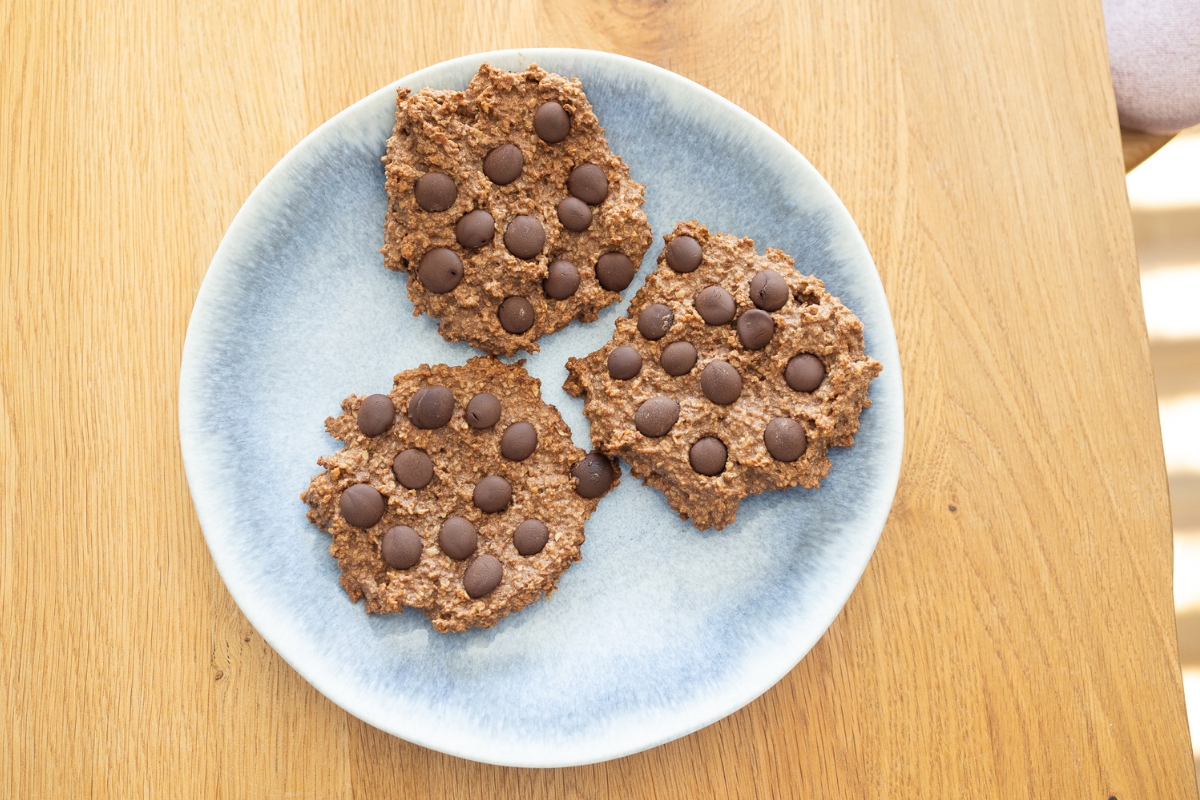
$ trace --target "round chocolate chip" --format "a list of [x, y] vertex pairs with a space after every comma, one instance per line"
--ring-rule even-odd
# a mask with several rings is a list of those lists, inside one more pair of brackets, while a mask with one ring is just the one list
[[522, 461], [528, 458], [536, 450], [538, 442], [538, 434], [533, 425], [527, 422], [517, 422], [507, 427], [502, 435], [500, 445], [501, 455], [508, 460], [517, 461]]
[[615, 474], [611, 461], [603, 455], [593, 451], [586, 456], [572, 468], [572, 474], [577, 480], [576, 491], [580, 496], [586, 499], [598, 498], [609, 490], [615, 478]]
[[477, 547], [478, 535], [476, 528], [472, 523], [462, 517], [452, 516], [444, 521], [439, 532], [438, 540], [440, 549], [449, 557], [456, 560], [464, 560], [474, 553]]
[[530, 519], [519, 524], [514, 531], [513, 540], [514, 545], [519, 554], [523, 556], [531, 556], [541, 552], [544, 548], [548, 540], [549, 531], [546, 525], [537, 519]]
[[659, 302], [648, 306], [640, 312], [638, 319], [638, 329], [642, 336], [650, 340], [657, 340], [665, 336], [674, 321], [674, 316], [671, 308]]
[[805, 452], [807, 447], [807, 438], [803, 427], [793, 419], [782, 417], [778, 417], [771, 420], [767, 425], [764, 431], [764, 442], [769, 453], [775, 459], [782, 462], [793, 462], [800, 458]]
[[778, 273], [773, 270], [767, 269], [756, 274], [750, 285], [750, 295], [755, 305], [759, 308], [769, 312], [776, 311], [785, 305], [790, 295], [790, 290], [784, 278]]
[[501, 412], [501, 404], [497, 397], [490, 393], [481, 393], [475, 395], [468, 403], [465, 416], [468, 425], [474, 429], [486, 429], [494, 425], [499, 419]]
[[607, 366], [610, 377], [616, 380], [629, 380], [639, 374], [643, 361], [642, 356], [635, 348], [628, 346], [620, 346], [611, 351], [607, 360]]
[[563, 106], [553, 100], [539, 106], [534, 115], [534, 130], [543, 141], [552, 144], [560, 142], [568, 136], [570, 128], [570, 116]]
[[507, 224], [504, 235], [504, 243], [509, 252], [518, 257], [527, 260], [533, 259], [542, 252], [545, 244], [545, 232], [541, 222], [535, 218], [527, 215], [519, 215]]
[[656, 438], [664, 436], [668, 433], [678, 420], [680, 409], [679, 403], [670, 397], [658, 396], [645, 401], [637, 410], [634, 417], [635, 426], [640, 433], [649, 438]]
[[568, 187], [570, 194], [590, 205], [596, 205], [600, 203], [607, 197], [609, 189], [607, 178], [603, 170], [595, 164], [585, 163], [572, 169], [568, 179]]
[[702, 250], [698, 241], [690, 236], [676, 236], [666, 247], [666, 254], [665, 259], [668, 266], [677, 273], [689, 273], [695, 271], [702, 261]]
[[548, 268], [548, 276], [543, 282], [543, 289], [550, 298], [557, 300], [565, 300], [576, 292], [580, 284], [580, 275], [574, 264], [565, 260], [559, 259], [552, 262]]
[[691, 343], [684, 341], [677, 341], [666, 346], [660, 356], [660, 364], [667, 374], [673, 376], [682, 376], [691, 371], [697, 360], [697, 349]]
[[483, 164], [484, 174], [494, 183], [498, 185], [506, 185], [516, 180], [521, 174], [523, 168], [524, 160], [522, 151], [515, 145], [508, 143], [499, 146], [491, 150], [485, 158]]
[[460, 246], [469, 249], [477, 249], [485, 246], [493, 241], [495, 229], [494, 219], [487, 210], [477, 209], [466, 214], [459, 219], [455, 227], [456, 239]]
[[727, 459], [727, 449], [720, 439], [713, 437], [703, 437], [693, 444], [689, 451], [689, 462], [694, 471], [700, 474], [708, 476], [716, 476], [724, 471]]
[[610, 252], [600, 256], [596, 264], [595, 269], [597, 278], [602, 287], [609, 291], [619, 292], [629, 286], [636, 272], [636, 267], [628, 256], [619, 252]]
[[438, 247], [430, 250], [421, 258], [418, 268], [418, 278], [425, 289], [436, 294], [444, 294], [453, 290], [461, 281], [464, 274], [463, 266], [460, 257], [448, 248]]
[[575, 232], [585, 231], [591, 224], [593, 215], [589, 206], [581, 200], [575, 197], [568, 197], [557, 204], [557, 217], [565, 229]]
[[750, 350], [760, 350], [766, 347], [773, 337], [774, 329], [774, 321], [768, 313], [759, 309], [752, 309], [743, 313], [739, 319], [737, 327], [738, 337], [743, 346]]
[[709, 363], [704, 367], [701, 376], [701, 388], [706, 397], [711, 401], [719, 405], [730, 405], [740, 397], [742, 390], [742, 378], [736, 369], [725, 361], [716, 360]]
[[428, 212], [438, 212], [445, 211], [453, 205], [457, 195], [457, 189], [455, 183], [451, 177], [443, 173], [437, 172], [429, 172], [417, 179], [414, 188], [415, 199], [420, 207]]
[[349, 486], [340, 494], [339, 505], [342, 516], [350, 525], [362, 528], [368, 528], [375, 524], [382, 518], [386, 504], [383, 495], [370, 484], [361, 483]]
[[801, 354], [790, 359], [785, 369], [785, 381], [792, 390], [799, 392], [811, 392], [816, 390], [824, 380], [826, 375], [825, 367], [819, 358], [812, 354]]
[[484, 554], [475, 559], [468, 567], [463, 576], [464, 589], [471, 598], [477, 599], [487, 595], [495, 589], [501, 581], [503, 576], [503, 569], [499, 560], [490, 554]]
[[407, 489], [422, 489], [430, 483], [434, 474], [434, 466], [432, 460], [424, 451], [417, 449], [407, 449], [397, 455], [393, 461], [392, 470], [397, 481]]
[[417, 531], [408, 526], [399, 525], [391, 528], [385, 533], [381, 543], [381, 553], [385, 562], [393, 569], [406, 570], [414, 566], [419, 562], [423, 549], [423, 543]]
[[423, 429], [437, 429], [447, 424], [452, 416], [454, 405], [454, 398], [449, 389], [441, 386], [429, 386], [418, 390], [409, 401], [407, 416], [414, 426]]
[[502, 327], [508, 332], [514, 334], [520, 334], [525, 332], [534, 324], [535, 318], [534, 310], [531, 303], [526, 298], [514, 296], [506, 299], [499, 307], [498, 314]]
[[357, 413], [357, 421], [360, 431], [365, 435], [372, 438], [380, 435], [389, 429], [395, 419], [395, 406], [388, 395], [380, 394], [374, 394], [364, 399]]
[[478, 482], [473, 491], [473, 501], [476, 507], [487, 513], [493, 513], [501, 511], [507, 507], [511, 500], [512, 494], [511, 486], [507, 480], [500, 476], [490, 475]]
[[714, 285], [701, 290], [695, 297], [694, 302], [697, 311], [708, 325], [723, 325], [728, 323], [734, 318], [736, 311], [736, 303], [732, 295], [722, 287]]

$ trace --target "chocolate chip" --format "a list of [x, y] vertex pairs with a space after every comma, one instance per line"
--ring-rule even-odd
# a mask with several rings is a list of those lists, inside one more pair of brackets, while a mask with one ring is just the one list
[[572, 169], [568, 179], [568, 187], [570, 194], [590, 205], [596, 205], [600, 203], [607, 197], [609, 189], [607, 178], [603, 170], [595, 164], [585, 163]]
[[481, 393], [475, 395], [468, 403], [465, 416], [468, 425], [474, 429], [482, 430], [491, 427], [499, 420], [501, 412], [501, 404], [497, 397], [490, 393]]
[[800, 458], [805, 452], [807, 447], [807, 438], [803, 427], [793, 419], [782, 417], [778, 417], [771, 420], [767, 425], [764, 431], [764, 442], [769, 453], [775, 459], [782, 462], [793, 462]]
[[424, 451], [417, 449], [407, 449], [397, 455], [393, 461], [392, 470], [397, 481], [407, 489], [422, 489], [431, 482], [434, 474], [434, 466], [432, 460]]
[[568, 136], [570, 129], [570, 116], [563, 106], [553, 100], [539, 106], [534, 115], [534, 130], [543, 141], [552, 144], [560, 142]]
[[577, 480], [576, 493], [586, 499], [593, 499], [601, 496], [609, 490], [615, 478], [615, 474], [611, 461], [600, 453], [593, 451], [586, 456], [572, 468], [572, 474]]
[[596, 264], [595, 271], [599, 282], [603, 288], [609, 291], [619, 292], [628, 287], [636, 272], [636, 268], [631, 259], [623, 253], [617, 252], [610, 252], [600, 256]]
[[545, 231], [542, 223], [535, 218], [527, 215], [519, 215], [507, 224], [504, 235], [504, 243], [509, 252], [518, 257], [527, 260], [533, 259], [542, 252], [545, 244]]
[[574, 264], [565, 260], [559, 259], [552, 262], [548, 268], [548, 276], [543, 282], [543, 289], [548, 296], [556, 300], [565, 300], [576, 292], [580, 284], [580, 275]]
[[478, 537], [477, 528], [469, 521], [459, 516], [452, 516], [444, 521], [439, 532], [438, 540], [440, 549], [449, 557], [456, 560], [464, 560], [472, 555], [477, 549]]
[[528, 458], [536, 450], [538, 442], [538, 434], [533, 425], [527, 422], [518, 422], [507, 427], [502, 435], [500, 445], [501, 455], [508, 460], [517, 461], [522, 461]]
[[667, 244], [665, 258], [667, 265], [677, 273], [689, 273], [695, 271], [702, 261], [702, 250], [700, 244], [695, 238], [688, 236], [677, 236]]
[[507, 480], [500, 476], [490, 475], [478, 482], [473, 491], [473, 501], [476, 507], [487, 513], [493, 513], [501, 511], [509, 505], [512, 497], [511, 486]]
[[516, 180], [521, 174], [523, 167], [524, 160], [522, 151], [515, 145], [508, 143], [492, 149], [485, 158], [483, 164], [483, 173], [496, 185], [506, 185]]
[[428, 212], [438, 212], [445, 211], [453, 205], [457, 195], [457, 189], [455, 183], [451, 177], [443, 173], [437, 172], [429, 172], [417, 179], [414, 188], [415, 199], [420, 207]]
[[466, 214], [459, 219], [455, 227], [456, 239], [460, 246], [470, 249], [475, 249], [483, 247], [493, 241], [495, 230], [494, 218], [487, 210], [477, 209]]
[[464, 274], [463, 266], [460, 257], [448, 248], [438, 247], [430, 250], [421, 258], [418, 268], [418, 278], [425, 289], [436, 294], [444, 294], [453, 290], [461, 281]]
[[357, 421], [360, 431], [365, 435], [372, 438], [380, 435], [389, 429], [395, 419], [395, 406], [388, 395], [380, 394], [374, 394], [364, 399], [357, 413]]
[[714, 285], [701, 290], [695, 297], [694, 302], [697, 311], [708, 325], [723, 325], [728, 323], [733, 319], [736, 312], [736, 303], [732, 295], [722, 287]]
[[407, 416], [414, 426], [423, 429], [437, 429], [447, 424], [452, 416], [454, 405], [454, 398], [449, 389], [441, 386], [429, 386], [418, 390], [409, 401]]
[[381, 543], [381, 553], [385, 562], [393, 569], [406, 570], [414, 566], [419, 562], [423, 549], [423, 542], [416, 530], [408, 526], [399, 525], [391, 528], [384, 534]]
[[585, 231], [591, 224], [593, 215], [589, 206], [581, 200], [575, 197], [568, 197], [557, 204], [557, 215], [560, 222], [566, 229], [575, 232]]
[[476, 599], [485, 596], [494, 590], [502, 580], [503, 574], [503, 569], [500, 561], [488, 553], [480, 556], [469, 565], [463, 576], [464, 589], [471, 598]]
[[742, 390], [742, 378], [736, 369], [725, 361], [716, 360], [708, 363], [704, 368], [701, 375], [701, 388], [706, 397], [711, 401], [719, 405], [730, 405], [740, 397]]
[[514, 531], [513, 540], [514, 545], [519, 554], [523, 556], [531, 556], [540, 553], [544, 548], [548, 540], [549, 531], [546, 525], [537, 519], [530, 519], [519, 524]]
[[642, 356], [635, 348], [628, 346], [620, 346], [611, 351], [607, 360], [608, 373], [614, 380], [629, 380], [639, 374], [643, 361]]
[[513, 296], [506, 299], [499, 307], [498, 314], [502, 327], [508, 332], [514, 334], [520, 334], [525, 332], [534, 324], [535, 318], [534, 310], [531, 303], [526, 298]]
[[759, 309], [752, 309], [743, 313], [739, 319], [737, 327], [738, 337], [744, 347], [751, 350], [760, 350], [766, 347], [773, 337], [774, 329], [774, 321], [768, 313]]
[[790, 295], [790, 290], [784, 278], [778, 273], [773, 270], [767, 269], [756, 274], [750, 285], [750, 295], [755, 305], [759, 308], [769, 312], [776, 311], [785, 305]]
[[689, 451], [689, 462], [694, 471], [700, 474], [708, 476], [715, 476], [721, 474], [725, 469], [727, 458], [727, 449], [720, 439], [713, 437], [703, 437], [693, 444]]
[[658, 396], [649, 399], [642, 403], [635, 413], [634, 420], [636, 429], [645, 436], [651, 438], [658, 438], [666, 435], [678, 420], [680, 409], [679, 403], [670, 397]]
[[359, 483], [347, 487], [341, 494], [339, 501], [339, 507], [343, 518], [352, 526], [363, 528], [367, 528], [377, 523], [382, 517], [385, 510], [385, 500], [382, 494], [369, 484]]
[[691, 343], [683, 341], [677, 341], [666, 346], [663, 350], [660, 357], [660, 364], [667, 374], [673, 376], [682, 376], [691, 371], [697, 360], [697, 349]]
[[801, 354], [790, 359], [785, 369], [785, 381], [792, 390], [799, 392], [811, 392], [816, 390], [824, 380], [826, 375], [825, 367], [819, 358], [812, 354]]
[[640, 312], [638, 319], [638, 329], [642, 336], [650, 340], [657, 340], [665, 336], [674, 321], [674, 316], [672, 310], [664, 304], [656, 303], [648, 306]]

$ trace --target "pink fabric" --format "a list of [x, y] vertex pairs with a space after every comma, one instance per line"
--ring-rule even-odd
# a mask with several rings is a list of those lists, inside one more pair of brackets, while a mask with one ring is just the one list
[[1120, 122], [1123, 128], [1159, 134], [1173, 133], [1200, 123], [1200, 0], [1103, 0], [1112, 75]]

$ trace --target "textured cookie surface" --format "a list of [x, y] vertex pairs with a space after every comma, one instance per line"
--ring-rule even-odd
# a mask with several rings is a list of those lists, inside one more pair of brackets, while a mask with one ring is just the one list
[[560, 575], [580, 556], [585, 521], [595, 509], [600, 495], [618, 480], [614, 464], [576, 449], [557, 410], [541, 401], [538, 382], [520, 364], [508, 365], [480, 356], [462, 367], [426, 366], [397, 375], [390, 394], [346, 398], [341, 415], [326, 420], [327, 431], [344, 445], [339, 451], [318, 461], [325, 471], [315, 476], [300, 498], [309, 505], [308, 519], [332, 536], [330, 550], [342, 570], [341, 585], [353, 600], [365, 599], [367, 613], [400, 613], [406, 605], [422, 610], [440, 632], [490, 626], [553, 590]]
[[573, 318], [591, 322], [630, 283], [652, 238], [643, 208], [644, 186], [631, 179], [628, 166], [609, 150], [604, 134], [578, 80], [550, 74], [534, 65], [519, 74], [483, 65], [464, 92], [424, 89], [414, 95], [404, 88], [398, 92], [396, 122], [384, 159], [388, 205], [383, 252], [385, 267], [409, 273], [408, 290], [415, 311], [439, 318], [439, 331], [446, 340], [466, 341], [495, 355], [537, 350], [536, 339], [566, 326]]
[[683, 222], [668, 237], [657, 268], [631, 303], [628, 317], [617, 320], [613, 337], [604, 347], [582, 359], [569, 359], [566, 391], [583, 397], [596, 450], [628, 461], [633, 475], [665, 493], [669, 505], [699, 528], [722, 528], [733, 522], [741, 499], [751, 494], [798, 485], [814, 489], [829, 472], [828, 446], [852, 446], [861, 410], [870, 404], [867, 387], [883, 367], [863, 352], [862, 323], [814, 277], [798, 274], [790, 256], [772, 247], [758, 255], [751, 240], [709, 231], [695, 222]]

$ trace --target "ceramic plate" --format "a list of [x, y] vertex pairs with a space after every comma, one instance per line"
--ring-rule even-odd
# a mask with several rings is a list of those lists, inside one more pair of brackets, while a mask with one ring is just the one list
[[[769, 128], [728, 101], [671, 72], [628, 58], [588, 51], [550, 49], [497, 52], [460, 58], [419, 71], [353, 105], [310, 134], [266, 176], [234, 219], [203, 281], [188, 328], [180, 376], [180, 437], [192, 497], [215, 564], [236, 602], [262, 637], [313, 686], [351, 714], [396, 736], [455, 756], [503, 765], [545, 767], [597, 762], [650, 748], [706, 726], [749, 703], [791, 670], [823, 634], [854, 589], [878, 540], [898, 484], [903, 430], [901, 374], [894, 331], [882, 285], [861, 235], [834, 192], [802, 156]], [[403, 275], [386, 271], [379, 253], [386, 202], [381, 161], [394, 118], [395, 86], [463, 89], [483, 61], [514, 71], [535, 62], [552, 72], [579, 77], [612, 146], [646, 187], [646, 210], [656, 238], [632, 286], [591, 325], [575, 324], [544, 339], [526, 366], [570, 426], [577, 446], [591, 449], [581, 402], [562, 391], [567, 357], [588, 354], [607, 341], [676, 221], [690, 219], [791, 253], [800, 271], [818, 276], [865, 324], [866, 351], [883, 364], [853, 448], [830, 449], [831, 471], [819, 490], [777, 491], [743, 501], [736, 523], [723, 531], [698, 531], [672, 513], [661, 494], [627, 476], [587, 524], [583, 560], [566, 571], [555, 594], [485, 630], [439, 635], [420, 612], [370, 617], [341, 590], [328, 536], [307, 522], [299, 494], [318, 470], [316, 458], [339, 447], [322, 426], [346, 395], [389, 391], [393, 374], [426, 363], [463, 364], [476, 350], [442, 341], [431, 318], [413, 318]]]

